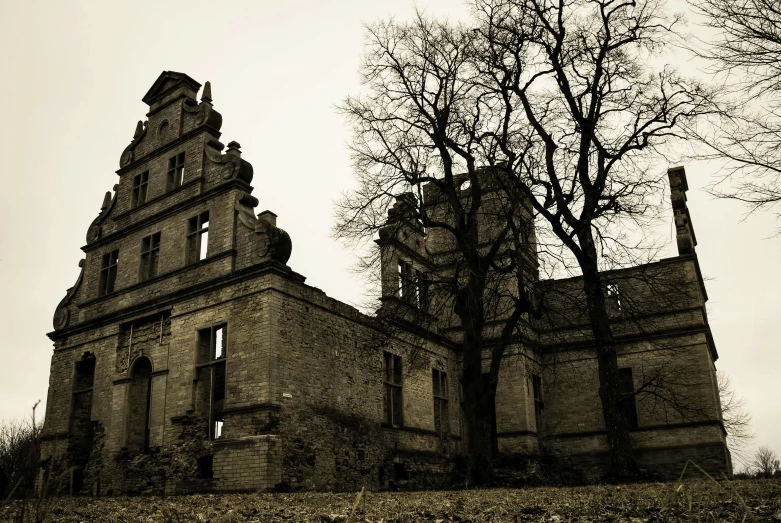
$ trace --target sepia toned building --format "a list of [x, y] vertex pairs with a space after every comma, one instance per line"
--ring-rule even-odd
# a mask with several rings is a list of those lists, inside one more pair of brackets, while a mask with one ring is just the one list
[[[453, 462], [463, 448], [460, 408], [458, 330], [450, 318], [438, 316], [424, 282], [446, 266], [450, 248], [441, 233], [426, 231], [407, 210], [409, 194], [399, 196], [377, 241], [381, 254], [382, 306], [376, 316], [368, 316], [306, 284], [305, 278], [287, 265], [293, 245], [272, 211], [257, 212], [258, 200], [252, 196], [253, 169], [235, 141], [220, 143], [221, 115], [214, 109], [209, 82], [203, 86], [185, 74], [162, 72], [143, 98], [150, 110], [121, 156], [117, 183], [88, 229], [79, 278], [56, 308], [51, 338], [54, 342], [42, 448], [41, 478], [69, 469], [72, 490], [97, 494], [168, 492], [433, 487], [452, 481]], [[622, 405], [642, 467], [661, 477], [678, 474], [688, 458], [710, 471], [730, 471], [715, 374], [716, 350], [704, 308], [707, 297], [695, 250], [696, 241], [686, 202], [686, 177], [682, 167], [669, 170], [679, 255], [643, 266], [606, 273], [614, 332], [620, 343], [618, 359], [626, 399]], [[599, 398], [597, 369], [579, 279], [539, 280], [532, 241], [527, 260], [541, 314], [521, 318], [521, 336], [502, 362], [493, 424], [499, 453], [509, 455], [554, 455], [590, 480], [606, 471], [608, 454]], [[402, 311], [412, 311], [425, 322], [391, 321]]]

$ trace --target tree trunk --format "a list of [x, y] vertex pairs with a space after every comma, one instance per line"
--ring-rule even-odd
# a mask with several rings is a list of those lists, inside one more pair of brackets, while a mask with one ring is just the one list
[[638, 469], [628, 428], [622, 416], [620, 408], [620, 394], [617, 355], [611, 327], [609, 323], [603, 285], [596, 261], [597, 256], [590, 227], [584, 227], [585, 232], [578, 235], [585, 257], [580, 263], [583, 276], [587, 307], [596, 349], [600, 387], [599, 392], [605, 425], [610, 456], [610, 466], [609, 477], [623, 479], [635, 476]]
[[468, 358], [472, 360], [477, 359], [477, 364], [471, 363], [466, 363], [466, 349], [462, 383], [463, 389], [463, 412], [466, 446], [467, 486], [476, 486], [485, 485], [490, 481], [492, 473], [493, 446], [492, 433], [492, 416], [495, 398], [495, 390], [491, 393], [491, 386], [483, 379], [480, 358]]

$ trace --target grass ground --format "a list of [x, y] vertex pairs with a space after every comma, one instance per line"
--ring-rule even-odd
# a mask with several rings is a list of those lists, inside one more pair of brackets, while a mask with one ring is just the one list
[[[415, 492], [369, 492], [359, 503], [352, 522], [490, 522], [616, 522], [645, 523], [675, 521], [729, 522], [754, 521], [781, 522], [781, 480], [740, 480], [716, 483], [703, 480], [686, 480], [682, 483], [660, 483], [608, 486]], [[127, 522], [172, 522], [176, 521], [225, 523], [242, 521], [267, 522], [346, 522], [355, 503], [356, 493], [299, 493], [295, 494], [240, 494], [121, 498], [61, 498], [53, 501], [45, 521], [60, 522], [106, 521], [114, 523]], [[0, 508], [0, 521], [13, 521], [21, 506], [19, 501]], [[750, 509], [749, 515], [743, 503]]]

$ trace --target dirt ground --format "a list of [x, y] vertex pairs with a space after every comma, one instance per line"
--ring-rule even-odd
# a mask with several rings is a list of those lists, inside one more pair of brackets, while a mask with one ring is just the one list
[[556, 488], [500, 489], [411, 492], [367, 492], [359, 499], [355, 510], [357, 493], [239, 494], [120, 498], [60, 498], [38, 502], [15, 501], [0, 508], [0, 521], [32, 521], [71, 522], [101, 521], [112, 522], [206, 522], [221, 523], [245, 521], [262, 522], [407, 522], [426, 521], [443, 523], [452, 521], [469, 522], [628, 522], [632, 523], [678, 521], [728, 522], [759, 521], [781, 522], [781, 479], [769, 480], [740, 480], [716, 483], [703, 480], [686, 480], [682, 483], [664, 483]]

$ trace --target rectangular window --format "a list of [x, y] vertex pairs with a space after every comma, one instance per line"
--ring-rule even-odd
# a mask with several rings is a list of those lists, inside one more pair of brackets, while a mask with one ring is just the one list
[[146, 202], [149, 171], [146, 171], [141, 174], [134, 177], [133, 182], [131, 204], [131, 208], [134, 208], [143, 204]]
[[606, 284], [607, 296], [607, 303], [608, 311], [614, 313], [622, 311], [622, 306], [619, 288], [617, 284]]
[[204, 413], [208, 412], [209, 426], [209, 435], [211, 439], [216, 439], [222, 436], [224, 399], [226, 394], [226, 373], [227, 325], [223, 324], [198, 331], [198, 352], [197, 357], [198, 378], [196, 410]]
[[435, 431], [442, 437], [446, 437], [449, 433], [448, 391], [447, 380], [447, 373], [436, 369], [432, 369], [433, 396], [434, 398], [434, 419]]
[[206, 258], [208, 250], [208, 238], [209, 212], [207, 211], [197, 216], [190, 218], [188, 223], [187, 246], [187, 263], [190, 264]]
[[544, 408], [544, 404], [542, 384], [542, 377], [532, 373], [532, 385], [534, 402], [535, 416], [536, 429], [538, 433], [541, 432], [541, 419]]
[[413, 271], [411, 264], [400, 260], [398, 263], [398, 267], [401, 298], [406, 302], [412, 304], [417, 304], [417, 291]]
[[416, 278], [418, 307], [424, 310], [428, 308], [428, 299], [429, 301], [428, 291], [429, 283], [427, 274], [416, 270]]
[[633, 429], [638, 427], [637, 413], [635, 399], [635, 392], [631, 368], [618, 368], [619, 384], [619, 406], [623, 420], [626, 424], [627, 428]]
[[115, 250], [103, 255], [102, 260], [99, 284], [99, 296], [103, 296], [112, 293], [114, 289], [117, 271], [118, 259], [118, 250]]
[[159, 232], [143, 238], [142, 241], [140, 267], [140, 272], [139, 281], [145, 281], [158, 275], [158, 267], [160, 243], [160, 234]]
[[386, 423], [392, 426], [403, 426], [402, 399], [402, 370], [401, 357], [384, 351], [384, 378]]
[[183, 152], [170, 158], [169, 157], [167, 175], [167, 190], [170, 191], [183, 185], [185, 158], [185, 153]]

